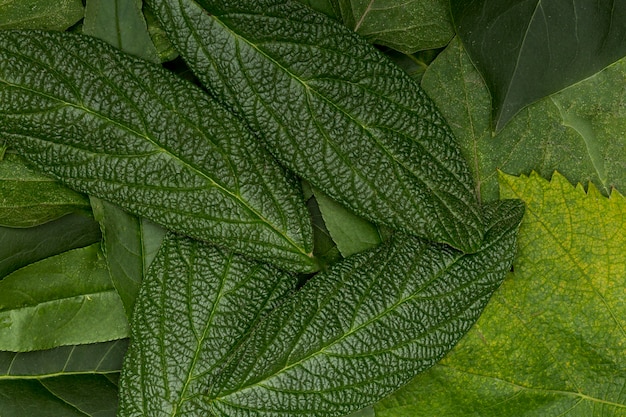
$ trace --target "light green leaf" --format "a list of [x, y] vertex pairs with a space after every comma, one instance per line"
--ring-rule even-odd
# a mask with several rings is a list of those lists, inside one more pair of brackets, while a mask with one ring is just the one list
[[86, 248], [76, 249], [27, 266], [5, 277], [0, 283], [0, 350], [19, 352], [46, 349], [63, 345], [81, 344], [107, 341], [128, 337], [128, 325], [121, 301], [112, 284], [108, 271], [99, 251], [99, 245], [95, 244]]
[[417, 378], [406, 388], [376, 406], [376, 417], [509, 416], [542, 417], [602, 417], [626, 415], [626, 358], [623, 351], [626, 341], [626, 298], [624, 294], [626, 274], [626, 199], [615, 190], [607, 199], [591, 184], [587, 194], [581, 185], [574, 187], [556, 172], [549, 183], [534, 173], [529, 177], [500, 176], [502, 196], [520, 198], [527, 204], [527, 210], [519, 232], [519, 248], [512, 273], [493, 297], [477, 324], [447, 357], [430, 371]]
[[83, 5], [81, 0], [0, 0], [0, 29], [4, 30], [9, 29], [42, 29], [63, 31], [76, 23], [83, 18]]
[[468, 168], [448, 127], [430, 100], [413, 80], [362, 38], [337, 22], [298, 3], [285, 0], [226, 0], [222, 1], [166, 0], [149, 0], [150, 4], [182, 56], [210, 92], [243, 117], [279, 161], [332, 198], [368, 220], [451, 245], [467, 252], [475, 251], [481, 243], [483, 227]]
[[377, 227], [371, 223], [353, 214], [336, 202], [315, 188], [314, 193], [326, 227], [329, 233], [343, 257], [347, 257], [351, 255], [376, 246], [381, 243], [382, 238]]
[[[515, 117], [495, 136], [491, 134], [490, 117], [491, 111], [489, 93], [479, 74], [473, 66], [459, 41], [455, 40], [428, 68], [421, 85], [434, 99], [453, 130], [470, 165], [482, 201], [492, 201], [498, 198], [497, 169], [512, 174], [526, 174], [535, 169], [543, 176], [549, 176], [557, 169], [571, 181], [580, 182], [592, 181], [606, 194], [612, 185], [626, 186], [626, 118], [622, 104], [626, 98], [626, 89], [617, 86], [623, 86], [626, 78], [626, 60], [623, 60], [595, 76], [551, 98], [545, 99], [523, 110]], [[585, 137], [570, 127], [573, 120]]]
[[450, 15], [448, 2], [444, 0], [408, 0], [400, 1], [378, 0], [339, 0], [341, 11], [341, 16], [345, 25], [368, 39], [370, 42], [388, 46], [406, 54], [411, 54], [418, 51], [443, 47], [454, 37], [454, 31]]
[[0, 381], [0, 410], [2, 410], [2, 417], [24, 417], [28, 416], [47, 417], [115, 417], [117, 405], [117, 386], [104, 376], [100, 375], [73, 375], [36, 380]]
[[66, 251], [90, 245], [101, 240], [101, 234], [98, 224], [90, 217], [80, 214], [71, 214], [37, 227], [25, 228], [12, 228], [0, 227], [0, 279], [12, 272], [29, 264]]
[[121, 372], [122, 360], [128, 346], [128, 339], [100, 343], [59, 347], [47, 350], [41, 350], [29, 352], [0, 352], [0, 380], [13, 380], [39, 378], [76, 374]]
[[7, 153], [0, 161], [0, 225], [10, 227], [29, 227], [36, 226], [61, 217], [75, 211], [89, 210], [89, 202], [86, 197], [71, 190], [47, 176], [43, 175], [27, 166], [20, 157]]
[[447, 246], [397, 234], [388, 242], [377, 249], [356, 254], [313, 278], [297, 293], [268, 315], [224, 364], [219, 374], [214, 376], [202, 403], [205, 415], [224, 417], [313, 415], [318, 416], [339, 416], [360, 409], [382, 398], [437, 362], [473, 324], [510, 267], [514, 252], [517, 229], [524, 209], [519, 201], [510, 200], [484, 207], [488, 226], [482, 248], [475, 254], [465, 255]]
[[298, 271], [313, 271], [317, 266], [310, 254], [312, 250], [311, 227], [297, 182], [280, 168], [237, 119], [213, 101], [201, 90], [167, 71], [125, 54], [96, 39], [67, 33], [23, 32], [4, 31], [0, 35], [0, 130], [11, 146], [41, 169], [65, 182], [73, 188], [117, 204], [136, 215], [150, 219], [168, 228]]
[[202, 243], [170, 234], [166, 238], [142, 286], [132, 324], [131, 343], [125, 362], [121, 382], [120, 416], [199, 416], [197, 401], [206, 390], [213, 376], [223, 365], [222, 360], [239, 347], [241, 340], [261, 317], [273, 308], [283, 296], [293, 290], [297, 282], [296, 277], [264, 264], [251, 262], [232, 253], [224, 252]]
[[87, 0], [83, 28], [83, 33], [99, 38], [127, 53], [154, 62], [160, 62], [157, 51], [150, 37], [142, 11], [142, 0]]

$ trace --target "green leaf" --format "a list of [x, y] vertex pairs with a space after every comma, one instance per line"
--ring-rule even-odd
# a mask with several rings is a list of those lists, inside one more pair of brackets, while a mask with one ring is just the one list
[[341, 254], [344, 258], [367, 249], [373, 248], [381, 243], [382, 239], [381, 235], [377, 227], [371, 223], [353, 214], [336, 202], [328, 197], [319, 190], [314, 189], [314, 193], [326, 227], [332, 239], [336, 244]]
[[99, 245], [95, 244], [88, 247], [69, 251], [30, 265], [7, 276], [0, 283], [0, 350], [19, 352], [46, 349], [63, 345], [81, 344], [107, 341], [127, 337], [128, 333], [128, 325], [121, 301], [111, 282], [108, 271], [99, 251]]
[[620, 23], [626, 21], [626, 2], [607, 0], [592, 2], [586, 0], [562, 1], [520, 0], [479, 0], [475, 1], [451, 0], [453, 18], [457, 31], [475, 64], [485, 79], [493, 98], [493, 109], [496, 132], [500, 129], [521, 109], [539, 99], [558, 91], [591, 75], [626, 55], [626, 26]]
[[483, 246], [476, 254], [465, 255], [447, 246], [397, 234], [390, 241], [377, 249], [359, 253], [338, 264], [327, 273], [322, 273], [307, 282], [301, 290], [269, 314], [225, 363], [219, 374], [213, 378], [203, 402], [204, 415], [236, 417], [243, 416], [291, 416], [295, 415], [338, 416], [357, 410], [382, 398], [437, 362], [473, 324], [510, 267], [514, 251], [517, 229], [524, 209], [519, 201], [510, 200], [484, 207], [488, 225]]
[[178, 57], [178, 53], [169, 40], [164, 30], [149, 7], [144, 3], [142, 8], [146, 23], [148, 32], [156, 50], [160, 61], [171, 61]]
[[0, 380], [15, 380], [35, 377], [39, 378], [75, 374], [120, 372], [122, 365], [122, 360], [128, 346], [128, 339], [107, 342], [72, 346], [63, 346], [51, 349], [28, 352], [0, 352]]
[[76, 23], [83, 18], [83, 5], [81, 0], [0, 0], [0, 29], [42, 29], [63, 31]]
[[3, 417], [23, 417], [27, 416], [48, 417], [112, 417], [116, 416], [117, 400], [117, 386], [105, 377], [101, 375], [77, 375], [75, 376], [66, 376], [36, 380], [0, 381], [0, 407]]
[[10, 227], [29, 227], [36, 226], [61, 217], [74, 211], [89, 210], [89, 202], [86, 197], [69, 189], [47, 176], [42, 175], [27, 166], [18, 156], [7, 154], [0, 161], [0, 225]]
[[88, 0], [86, 6], [83, 33], [99, 38], [127, 53], [154, 62], [160, 62], [157, 51], [150, 37], [142, 11], [142, 0]]
[[467, 252], [475, 251], [481, 243], [483, 227], [468, 168], [449, 129], [430, 100], [413, 80], [363, 39], [335, 21], [298, 3], [284, 0], [238, 1], [149, 0], [150, 4], [176, 47], [203, 84], [216, 96], [243, 117], [277, 159], [310, 183], [357, 214], [369, 220], [452, 245]]
[[316, 198], [311, 194], [310, 198], [307, 201], [307, 207], [311, 215], [314, 237], [314, 254], [319, 260], [325, 263], [320, 267], [325, 270], [327, 266], [339, 261], [342, 257], [325, 224]]
[[626, 98], [626, 89], [616, 87], [626, 83], [626, 59], [621, 60], [596, 75], [557, 94], [536, 103], [523, 110], [499, 132], [493, 136], [490, 126], [490, 102], [488, 89], [457, 39], [429, 66], [421, 85], [433, 98], [454, 132], [465, 156], [469, 161], [480, 198], [484, 201], [492, 201], [498, 198], [497, 169], [512, 174], [525, 174], [535, 169], [543, 176], [549, 176], [557, 169], [571, 181], [585, 183], [591, 181], [607, 195], [612, 185], [626, 189], [626, 145], [625, 138], [626, 124], [623, 111], [623, 103]]
[[339, 0], [298, 0], [299, 2], [308, 6], [315, 10], [325, 14], [333, 18], [340, 20], [341, 16], [341, 12], [339, 2]]
[[90, 245], [101, 240], [101, 234], [98, 224], [90, 217], [80, 214], [71, 214], [54, 221], [35, 227], [21, 229], [0, 227], [0, 279], [12, 272], [29, 264], [66, 251]]
[[0, 129], [12, 147], [42, 170], [60, 179], [71, 187], [119, 205], [134, 214], [154, 221], [168, 228], [298, 271], [310, 271], [318, 267], [312, 258], [311, 227], [297, 182], [279, 167], [238, 120], [191, 84], [162, 69], [122, 53], [97, 39], [67, 33], [23, 32], [6, 31], [0, 34]]
[[297, 282], [296, 277], [279, 271], [265, 264], [255, 263], [238, 256], [183, 237], [168, 234], [142, 286], [131, 328], [131, 344], [125, 360], [120, 387], [120, 416], [146, 416], [166, 414], [170, 416], [199, 416], [197, 401], [206, 390], [212, 376], [223, 366], [221, 360], [237, 349], [242, 339], [256, 322], [276, 305], [284, 295], [293, 290]]
[[406, 54], [411, 54], [421, 50], [438, 48], [446, 45], [455, 34], [449, 12], [449, 3], [444, 0], [408, 0], [402, 1], [374, 0], [339, 0], [341, 14], [344, 24], [366, 38], [371, 42], [387, 46]]
[[514, 271], [495, 294], [477, 324], [447, 357], [430, 371], [417, 378], [405, 389], [376, 406], [376, 417], [468, 416], [585, 417], [623, 416], [626, 411], [626, 358], [623, 353], [626, 342], [626, 305], [624, 295], [626, 272], [626, 238], [623, 231], [626, 226], [626, 199], [615, 190], [607, 199], [591, 184], [587, 193], [580, 184], [576, 188], [556, 172], [549, 183], [534, 173], [530, 177], [501, 175], [501, 195], [520, 198], [528, 205], [519, 233], [519, 251], [514, 263]]

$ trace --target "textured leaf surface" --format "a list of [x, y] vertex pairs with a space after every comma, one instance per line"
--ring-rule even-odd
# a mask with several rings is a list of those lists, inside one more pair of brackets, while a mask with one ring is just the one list
[[37, 378], [57, 376], [69, 374], [105, 373], [120, 372], [123, 358], [128, 346], [128, 339], [100, 343], [59, 347], [51, 349], [28, 352], [0, 352], [0, 380], [17, 380], [21, 378]]
[[341, 16], [345, 25], [368, 39], [370, 42], [388, 46], [404, 53], [410, 54], [420, 50], [438, 48], [446, 45], [455, 34], [449, 12], [449, 3], [444, 0], [408, 0], [400, 1], [378, 0], [339, 0], [341, 11]]
[[430, 371], [417, 378], [408, 386], [376, 407], [376, 417], [467, 417], [471, 416], [584, 417], [626, 416], [626, 359], [623, 352], [626, 339], [626, 298], [624, 294], [626, 274], [626, 238], [623, 231], [626, 226], [626, 199], [615, 190], [607, 200], [591, 184], [587, 194], [581, 185], [574, 187], [557, 172], [549, 183], [534, 173], [529, 177], [501, 176], [502, 196], [521, 198], [528, 207], [519, 232], [519, 249], [514, 265], [514, 271], [495, 294], [477, 324], [450, 354]]
[[86, 197], [71, 190], [49, 177], [45, 176], [30, 168], [19, 158], [13, 155], [7, 154], [0, 162], [0, 225], [11, 227], [29, 227], [36, 226], [61, 217], [74, 211], [89, 210], [89, 202]]
[[338, 264], [327, 273], [318, 274], [291, 298], [268, 315], [227, 362], [220, 374], [213, 379], [205, 399], [205, 415], [236, 417], [241, 416], [340, 416], [377, 401], [438, 361], [472, 325], [508, 270], [514, 253], [517, 228], [524, 211], [519, 201], [510, 200], [486, 206], [485, 210], [488, 227], [484, 244], [476, 254], [465, 255], [446, 246], [396, 234], [392, 240], [377, 249], [359, 253]]
[[4, 30], [9, 29], [31, 29], [64, 30], [73, 25], [83, 18], [83, 5], [81, 0], [0, 0], [0, 29]]
[[0, 227], [0, 278], [26, 265], [69, 250], [86, 246], [100, 241], [101, 235], [98, 224], [90, 217], [80, 214], [71, 214], [54, 221], [35, 227], [21, 229]]
[[280, 298], [294, 289], [297, 282], [296, 277], [264, 264], [250, 262], [239, 256], [224, 252], [202, 243], [168, 234], [142, 286], [133, 318], [130, 348], [126, 357], [121, 381], [120, 416], [187, 416], [204, 415], [199, 408], [198, 402], [215, 373], [223, 366], [223, 358], [236, 349], [250, 329], [261, 317], [273, 308]]
[[79, 376], [65, 376], [38, 380], [0, 381], [0, 409], [3, 417], [23, 417], [27, 416], [48, 417], [112, 417], [116, 416], [117, 400], [117, 386], [104, 376], [100, 375], [81, 375]]
[[72, 250], [30, 265], [7, 276], [0, 283], [0, 350], [15, 351], [25, 351], [47, 349], [58, 346], [99, 342], [128, 337], [128, 325], [121, 301], [113, 286], [105, 264], [99, 252], [99, 244], [84, 248]]
[[5, 32], [0, 35], [0, 130], [21, 154], [42, 169], [79, 190], [115, 203], [136, 214], [181, 232], [296, 270], [309, 271], [316, 267], [311, 257], [311, 228], [297, 183], [280, 168], [233, 116], [208, 98], [202, 91], [162, 69], [124, 54], [95, 39], [76, 35], [35, 32]]
[[481, 240], [483, 228], [468, 168], [449, 129], [429, 99], [414, 81], [362, 38], [327, 16], [313, 12], [301, 4], [284, 0], [236, 1], [150, 0], [150, 4], [182, 56], [209, 90], [241, 115], [260, 136], [277, 159], [332, 198], [369, 220], [450, 244], [465, 251], [476, 250]]
[[498, 198], [497, 169], [513, 175], [527, 174], [534, 169], [546, 178], [557, 169], [571, 181], [586, 183], [591, 181], [606, 195], [613, 186], [626, 190], [626, 115], [623, 104], [626, 99], [626, 59], [621, 60], [594, 76], [524, 109], [499, 132], [493, 136], [490, 125], [490, 101], [488, 89], [458, 40], [454, 40], [429, 67], [422, 81], [423, 88], [434, 100], [450, 125], [470, 165], [481, 201], [491, 201]]
[[496, 131], [500, 129], [521, 109], [534, 101], [558, 91], [591, 75], [626, 55], [626, 2], [603, 0], [592, 2], [585, 0], [563, 1], [519, 0], [451, 0], [453, 18], [457, 31], [474, 62], [486, 80], [492, 96]]

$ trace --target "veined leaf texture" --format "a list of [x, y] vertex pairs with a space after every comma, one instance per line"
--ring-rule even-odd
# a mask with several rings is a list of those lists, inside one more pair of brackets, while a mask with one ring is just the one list
[[8, 31], [0, 34], [0, 131], [10, 146], [39, 168], [78, 190], [108, 200], [136, 214], [198, 239], [205, 240], [296, 271], [313, 271], [317, 266], [310, 255], [312, 249], [311, 227], [298, 183], [274, 162], [240, 122], [199, 89], [158, 67], [125, 54], [96, 39], [64, 33]]
[[283, 164], [336, 200], [369, 220], [453, 246], [466, 252], [476, 251], [482, 239], [483, 227], [470, 173], [447, 124], [416, 82], [360, 37], [339, 23], [297, 2], [286, 0], [148, 0], [176, 47], [200, 80], [212, 94], [243, 118], [265, 143], [269, 151]]

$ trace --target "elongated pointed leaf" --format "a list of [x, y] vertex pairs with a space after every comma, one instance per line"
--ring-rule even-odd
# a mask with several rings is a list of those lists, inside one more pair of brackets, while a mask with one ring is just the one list
[[178, 231], [294, 270], [311, 271], [316, 267], [311, 257], [311, 228], [297, 182], [286, 174], [255, 141], [241, 123], [197, 88], [162, 69], [120, 52], [101, 41], [84, 36], [54, 33], [8, 31], [0, 34], [0, 132], [21, 154], [40, 168], [79, 190], [115, 203], [136, 214]]
[[182, 56], [209, 90], [245, 119], [264, 141], [270, 152], [286, 166], [333, 198], [367, 219], [451, 245], [466, 251], [476, 251], [481, 241], [483, 229], [469, 171], [447, 126], [430, 100], [413, 80], [360, 37], [335, 21], [298, 3], [285, 0], [206, 1], [182, 0], [149, 0], [150, 4]]
[[264, 264], [255, 263], [228, 252], [224, 252], [197, 241], [168, 234], [144, 282], [138, 299], [132, 326], [132, 342], [126, 358], [121, 383], [120, 416], [200, 416], [194, 399], [205, 392], [212, 377], [220, 369], [222, 359], [236, 349], [249, 329], [287, 293], [294, 289], [297, 282], [296, 277]]

